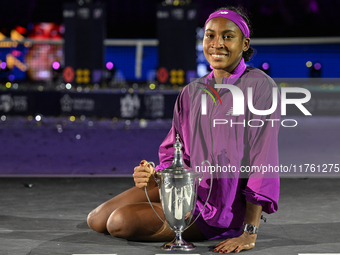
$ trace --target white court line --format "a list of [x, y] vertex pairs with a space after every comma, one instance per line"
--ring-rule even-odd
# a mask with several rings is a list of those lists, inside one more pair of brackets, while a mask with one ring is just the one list
[[297, 255], [340, 255], [340, 253], [300, 253]]

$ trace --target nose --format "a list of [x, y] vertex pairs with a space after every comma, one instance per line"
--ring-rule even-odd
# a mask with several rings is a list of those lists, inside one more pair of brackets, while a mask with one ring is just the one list
[[222, 48], [224, 45], [224, 41], [222, 36], [218, 36], [218, 38], [217, 36], [213, 42], [213, 45], [212, 46], [216, 48]]

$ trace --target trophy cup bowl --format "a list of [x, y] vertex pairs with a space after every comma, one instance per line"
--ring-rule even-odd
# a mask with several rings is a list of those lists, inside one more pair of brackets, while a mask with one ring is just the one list
[[[145, 191], [149, 202], [152, 208], [160, 220], [168, 227], [175, 232], [176, 236], [174, 240], [161, 246], [162, 249], [170, 251], [190, 251], [196, 248], [194, 245], [183, 240], [182, 237], [182, 233], [193, 224], [200, 215], [205, 207], [210, 196], [212, 185], [212, 175], [208, 197], [201, 211], [194, 221], [192, 221], [193, 212], [195, 208], [197, 197], [197, 191], [200, 181], [200, 173], [184, 168], [182, 158], [181, 145], [177, 134], [177, 142], [174, 144], [175, 150], [174, 160], [170, 166], [164, 170], [156, 173], [154, 171], [154, 177], [159, 188], [159, 193], [164, 214], [166, 221], [164, 222], [155, 210], [148, 196], [146, 188]], [[202, 165], [206, 162], [210, 164], [208, 161], [203, 161]], [[150, 162], [148, 163], [154, 165], [154, 163]]]

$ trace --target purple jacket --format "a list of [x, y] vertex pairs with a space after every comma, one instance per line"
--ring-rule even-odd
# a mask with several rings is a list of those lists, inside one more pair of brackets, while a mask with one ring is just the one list
[[[169, 167], [172, 162], [174, 153], [173, 145], [176, 140], [176, 134], [179, 134], [182, 145], [183, 157], [185, 165], [195, 170], [199, 169], [204, 171], [200, 164], [206, 159], [215, 167], [212, 192], [207, 205], [196, 223], [204, 235], [209, 239], [226, 238], [239, 236], [242, 232], [242, 227], [246, 210], [246, 201], [263, 206], [263, 212], [270, 213], [276, 212], [278, 208], [279, 190], [279, 173], [274, 171], [270, 172], [262, 172], [262, 167], [273, 168], [278, 165], [278, 133], [280, 125], [280, 98], [278, 94], [278, 102], [276, 110], [270, 115], [256, 115], [249, 111], [247, 104], [248, 87], [252, 87], [252, 102], [255, 109], [260, 110], [270, 109], [272, 104], [272, 88], [277, 87], [274, 81], [262, 71], [252, 67], [246, 67], [243, 58], [230, 77], [223, 80], [223, 84], [233, 84], [242, 90], [244, 95], [244, 115], [232, 116], [233, 97], [229, 89], [223, 88], [218, 92], [222, 105], [215, 94], [216, 104], [209, 95], [206, 101], [207, 114], [203, 115], [201, 110], [202, 102], [202, 94], [207, 94], [203, 89], [209, 90], [209, 86], [214, 87], [214, 76], [213, 72], [206, 76], [198, 79], [185, 86], [178, 96], [174, 110], [172, 128], [160, 146], [159, 151], [160, 164], [155, 169], [159, 171]], [[198, 189], [198, 196], [194, 216], [196, 217], [206, 201], [210, 185], [210, 175], [207, 172]], [[212, 120], [220, 120], [218, 125]]]

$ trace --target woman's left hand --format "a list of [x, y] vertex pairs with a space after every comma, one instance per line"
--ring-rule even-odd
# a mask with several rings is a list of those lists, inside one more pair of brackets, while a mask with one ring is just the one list
[[214, 252], [223, 253], [229, 253], [234, 251], [236, 253], [240, 252], [242, 250], [247, 250], [251, 249], [255, 247], [255, 243], [257, 236], [257, 234], [253, 234], [251, 235], [245, 232], [240, 236], [235, 238], [233, 238], [227, 239], [221, 242], [214, 246]]

